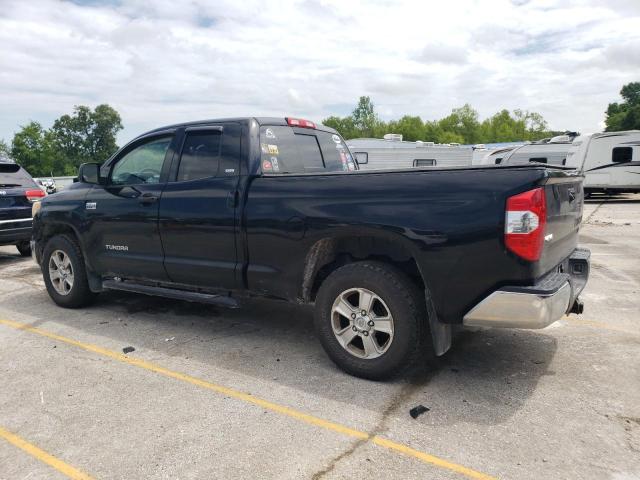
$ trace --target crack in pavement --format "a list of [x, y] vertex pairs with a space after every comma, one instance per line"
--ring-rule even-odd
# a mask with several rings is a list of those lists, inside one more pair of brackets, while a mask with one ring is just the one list
[[371, 430], [367, 431], [367, 437], [358, 440], [354, 442], [344, 451], [332, 459], [325, 467], [313, 474], [312, 479], [318, 480], [331, 473], [342, 460], [351, 456], [362, 447], [371, 442], [374, 437], [381, 435], [386, 432], [388, 420], [402, 405], [406, 401], [418, 390], [424, 387], [437, 372], [437, 364], [433, 364], [427, 371], [417, 372], [410, 374], [407, 381], [384, 409], [380, 420]]

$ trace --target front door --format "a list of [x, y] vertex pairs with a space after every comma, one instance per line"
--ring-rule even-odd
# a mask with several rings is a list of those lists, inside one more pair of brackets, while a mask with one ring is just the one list
[[226, 123], [216, 126], [191, 128], [185, 129], [179, 161], [172, 166], [170, 179], [163, 192], [160, 203], [160, 233], [165, 255], [165, 269], [172, 282], [205, 287], [237, 288], [240, 283], [236, 276], [237, 259], [236, 248], [236, 239], [239, 222], [237, 210], [242, 125], [234, 123]]
[[108, 165], [108, 176], [104, 185], [95, 185], [86, 197], [85, 210], [88, 242], [87, 246], [94, 269], [102, 275], [106, 275], [162, 281], [168, 279], [163, 264], [163, 254], [158, 227], [159, 200], [166, 181], [172, 149], [173, 133], [145, 138], [120, 153], [117, 158]]

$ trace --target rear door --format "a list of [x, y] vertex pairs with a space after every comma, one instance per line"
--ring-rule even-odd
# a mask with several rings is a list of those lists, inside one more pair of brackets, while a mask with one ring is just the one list
[[168, 175], [168, 168], [174, 148], [174, 133], [166, 133], [145, 137], [129, 146], [105, 167], [107, 171], [106, 185], [95, 185], [86, 197], [85, 206], [87, 249], [100, 274], [161, 281], [168, 279], [163, 265], [163, 252], [158, 229], [159, 199]]
[[242, 126], [237, 123], [223, 123], [205, 127], [186, 128], [179, 154], [171, 169], [170, 180], [163, 192], [160, 204], [160, 232], [165, 255], [164, 265], [172, 282], [199, 286], [233, 289], [240, 286], [239, 275], [236, 274], [237, 264], [236, 242], [239, 222], [238, 215], [239, 192], [238, 187], [240, 164]]

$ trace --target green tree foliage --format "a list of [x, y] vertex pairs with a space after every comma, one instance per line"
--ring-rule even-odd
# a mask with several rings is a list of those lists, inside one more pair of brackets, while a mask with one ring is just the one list
[[620, 103], [615, 102], [608, 105], [605, 122], [606, 126], [606, 131], [620, 131], [625, 130], [640, 129], [640, 82], [632, 82], [623, 86], [620, 92], [624, 102]]
[[371, 101], [370, 97], [366, 96], [361, 96], [358, 103], [351, 116], [353, 120], [354, 127], [366, 137], [373, 137], [380, 124], [380, 120], [375, 112], [373, 103]]
[[23, 126], [14, 136], [10, 151], [11, 156], [34, 176], [65, 175], [75, 174], [79, 165], [85, 162], [96, 162], [101, 163], [117, 150], [116, 133], [123, 128], [119, 113], [108, 105], [99, 105], [93, 110], [85, 106], [76, 106], [72, 115], [63, 115], [55, 121], [51, 129], [46, 130], [37, 122], [31, 122]]
[[324, 124], [336, 129], [346, 138], [381, 137], [386, 133], [395, 133], [402, 134], [404, 140], [413, 141], [419, 140], [440, 143], [462, 143], [466, 144], [489, 143], [528, 140], [537, 140], [551, 135], [546, 122], [539, 113], [517, 110], [511, 112], [503, 110], [480, 122], [478, 112], [468, 104], [452, 110], [451, 114], [439, 120], [425, 122], [418, 116], [404, 116], [398, 120], [386, 122], [380, 120], [369, 97], [360, 97], [358, 105], [351, 116], [343, 117], [332, 116], [324, 120]]
[[0, 139], [0, 157], [10, 157], [11, 155], [11, 150], [9, 145], [3, 140], [5, 139]]

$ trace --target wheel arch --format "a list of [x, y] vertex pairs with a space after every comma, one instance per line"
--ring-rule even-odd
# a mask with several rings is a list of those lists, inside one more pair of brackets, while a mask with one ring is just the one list
[[90, 259], [87, 255], [85, 246], [82, 240], [82, 237], [76, 227], [70, 223], [64, 222], [46, 222], [40, 226], [38, 231], [37, 246], [37, 251], [36, 255], [38, 259], [38, 263], [42, 264], [42, 255], [47, 242], [52, 238], [59, 235], [67, 235], [73, 238], [80, 248], [83, 257], [89, 285], [91, 291], [96, 292], [102, 291], [102, 281], [99, 275], [91, 268]]
[[429, 329], [436, 355], [443, 355], [451, 347], [451, 325], [439, 322], [428, 281], [425, 276], [417, 259], [417, 255], [411, 243], [406, 239], [392, 235], [380, 235], [365, 233], [321, 238], [312, 245], [306, 256], [301, 291], [301, 297], [304, 303], [313, 302], [322, 282], [335, 270], [346, 264], [366, 260], [373, 260], [389, 264], [405, 273], [423, 292], [428, 315]]

